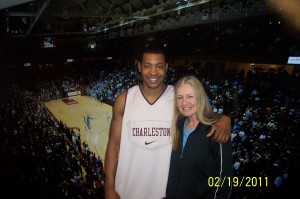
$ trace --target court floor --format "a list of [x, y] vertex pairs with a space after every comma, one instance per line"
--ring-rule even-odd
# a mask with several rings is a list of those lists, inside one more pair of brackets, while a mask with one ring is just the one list
[[108, 139], [109, 127], [111, 119], [112, 113], [112, 106], [106, 104], [87, 96], [76, 96], [61, 100], [63, 99], [53, 100], [45, 103], [45, 105], [58, 121], [62, 121], [70, 128], [80, 128], [81, 140], [82, 144], [85, 141], [88, 145], [90, 149], [104, 161], [105, 153], [107, 145]]

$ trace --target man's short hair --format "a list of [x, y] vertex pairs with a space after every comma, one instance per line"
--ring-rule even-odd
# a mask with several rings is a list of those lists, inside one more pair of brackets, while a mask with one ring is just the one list
[[167, 57], [166, 51], [163, 47], [162, 45], [152, 42], [148, 42], [144, 44], [138, 51], [137, 56], [137, 60], [140, 62], [142, 62], [143, 57], [145, 53], [159, 54], [163, 54], [165, 58], [166, 61]]

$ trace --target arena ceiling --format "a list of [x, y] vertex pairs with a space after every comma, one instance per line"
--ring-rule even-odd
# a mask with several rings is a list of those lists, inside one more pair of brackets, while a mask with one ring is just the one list
[[[188, 8], [190, 9], [196, 6], [209, 3], [213, 0], [2, 0], [0, 4], [0, 10], [2, 14], [4, 34], [8, 37], [21, 37], [47, 35], [93, 34], [126, 26], [141, 22], [146, 23], [151, 23], [157, 19], [167, 15], [174, 15], [178, 10]], [[220, 0], [214, 0], [216, 2], [220, 2]]]

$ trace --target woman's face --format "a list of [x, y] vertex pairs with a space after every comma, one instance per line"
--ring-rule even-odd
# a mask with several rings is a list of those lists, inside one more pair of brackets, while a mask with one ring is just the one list
[[175, 98], [176, 97], [177, 106], [182, 115], [183, 115], [190, 118], [190, 117], [194, 117], [196, 116], [197, 108], [197, 103], [194, 91], [191, 85], [189, 84], [185, 84], [177, 88], [176, 94]]

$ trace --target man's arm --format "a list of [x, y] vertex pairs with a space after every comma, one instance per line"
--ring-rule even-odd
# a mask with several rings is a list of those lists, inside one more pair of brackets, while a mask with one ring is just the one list
[[221, 115], [217, 121], [213, 124], [211, 130], [208, 132], [207, 137], [211, 137], [212, 135], [212, 139], [217, 142], [221, 143], [225, 143], [229, 138], [231, 133], [231, 119], [230, 117], [225, 115]]
[[118, 159], [120, 144], [121, 136], [122, 122], [123, 118], [126, 93], [121, 93], [116, 99], [114, 103], [113, 109], [113, 113], [111, 122], [110, 126], [109, 139], [106, 152], [105, 161], [105, 199], [119, 199], [120, 197], [116, 191], [115, 190], [115, 177], [118, 163]]

